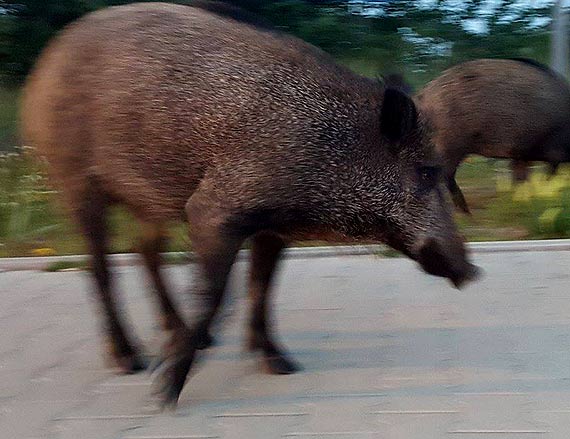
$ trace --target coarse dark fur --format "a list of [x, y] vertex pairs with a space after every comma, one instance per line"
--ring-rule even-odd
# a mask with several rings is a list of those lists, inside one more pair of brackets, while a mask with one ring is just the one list
[[[86, 235], [94, 259], [93, 268], [114, 358], [128, 372], [144, 367], [141, 358], [116, 311], [114, 288], [108, 271], [105, 214], [110, 204], [124, 204], [146, 226], [142, 249], [148, 269], [159, 296], [166, 329], [173, 330], [159, 378], [164, 402], [176, 402], [198, 348], [208, 346], [208, 329], [222, 299], [228, 274], [238, 250], [246, 238], [252, 241], [250, 288], [253, 311], [250, 323], [249, 346], [262, 351], [268, 368], [275, 373], [292, 373], [297, 367], [278, 345], [270, 327], [268, 292], [281, 250], [294, 239], [372, 240], [385, 242], [418, 261], [430, 273], [450, 278], [457, 286], [474, 277], [476, 269], [467, 261], [462, 239], [458, 235], [444, 196], [435, 156], [425, 137], [413, 101], [400, 91], [359, 76], [336, 64], [327, 54], [295, 38], [251, 25], [198, 8], [157, 3], [146, 3], [113, 8], [91, 14], [67, 28], [43, 53], [25, 88], [22, 111], [24, 137], [48, 161], [51, 178]], [[195, 303], [192, 315], [181, 318], [171, 303], [158, 267], [164, 224], [186, 216], [193, 247], [199, 258], [199, 272], [191, 293]]]
[[566, 81], [547, 67], [533, 60], [519, 59], [483, 59], [467, 62], [451, 68], [425, 86], [416, 96], [415, 100], [427, 124], [437, 151], [446, 159], [446, 177], [456, 205], [466, 212], [470, 210], [455, 180], [455, 173], [460, 163], [470, 154], [479, 154], [487, 157], [512, 159], [515, 180], [526, 179], [528, 163], [534, 161], [544, 161], [550, 164], [553, 172], [559, 164], [570, 161], [570, 90]]

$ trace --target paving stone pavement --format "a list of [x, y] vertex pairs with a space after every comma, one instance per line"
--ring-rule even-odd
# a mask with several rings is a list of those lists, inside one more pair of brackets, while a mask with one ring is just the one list
[[[242, 352], [246, 312], [244, 262], [237, 263], [231, 285], [232, 293], [219, 326], [218, 343], [185, 388], [176, 413], [158, 413], [151, 397], [150, 375], [119, 376], [104, 365], [89, 275], [82, 272], [46, 273], [42, 272], [0, 272], [0, 438], [5, 439], [164, 439], [209, 438], [246, 439], [301, 438], [458, 439], [538, 438], [567, 439], [570, 435], [570, 251], [479, 254], [474, 259], [486, 272], [484, 280], [461, 291], [453, 290], [445, 281], [424, 274], [408, 259], [383, 259], [367, 256], [285, 260], [274, 300], [280, 337], [305, 370], [293, 376], [271, 376], [263, 374], [256, 359]], [[115, 270], [130, 323], [151, 354], [157, 354], [163, 336], [157, 326], [155, 308], [140, 267], [122, 267]], [[193, 268], [178, 266], [164, 269], [181, 305]]]

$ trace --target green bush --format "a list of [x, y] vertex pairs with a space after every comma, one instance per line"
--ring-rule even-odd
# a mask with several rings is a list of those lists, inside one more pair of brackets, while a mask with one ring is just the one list
[[38, 240], [35, 245], [41, 245], [41, 236], [49, 232], [59, 229], [61, 225], [53, 214], [51, 202], [52, 192], [45, 184], [45, 177], [38, 164], [28, 150], [0, 154], [0, 252], [8, 243], [16, 247], [24, 244], [24, 242]]
[[560, 170], [555, 176], [549, 177], [545, 172], [534, 172], [527, 182], [511, 187], [503, 182], [499, 182], [499, 195], [489, 208], [497, 220], [506, 224], [520, 221], [528, 230], [531, 236], [537, 238], [547, 238], [570, 237], [570, 173], [568, 169]]
[[[80, 254], [86, 251], [84, 242], [75, 225], [71, 222], [59, 201], [57, 193], [50, 188], [43, 165], [28, 147], [13, 152], [0, 154], [0, 256], [17, 256], [63, 254]], [[121, 208], [111, 209], [108, 221], [111, 236], [110, 251], [115, 253], [138, 251], [140, 231], [139, 225], [128, 212]], [[186, 231], [186, 224], [178, 223], [168, 228], [171, 239], [166, 250], [173, 251], [187, 251], [190, 247]]]

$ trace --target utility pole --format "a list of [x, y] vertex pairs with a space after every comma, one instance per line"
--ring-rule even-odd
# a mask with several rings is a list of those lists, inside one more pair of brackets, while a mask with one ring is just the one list
[[551, 67], [557, 72], [563, 76], [568, 78], [568, 62], [570, 49], [568, 39], [568, 0], [557, 0], [554, 6], [553, 13], [551, 48]]

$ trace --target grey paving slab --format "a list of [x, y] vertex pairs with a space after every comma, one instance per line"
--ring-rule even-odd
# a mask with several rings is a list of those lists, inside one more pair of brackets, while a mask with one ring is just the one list
[[141, 420], [133, 419], [107, 419], [91, 418], [89, 419], [71, 419], [55, 420], [49, 423], [46, 434], [48, 438], [67, 439], [116, 439], [135, 432], [142, 427]]
[[[280, 340], [303, 367], [303, 372], [290, 376], [263, 375], [257, 357], [244, 353], [243, 338], [247, 320], [244, 259], [236, 265], [230, 287], [231, 293], [218, 326], [217, 345], [209, 351], [185, 389], [176, 413], [158, 413], [151, 392], [150, 375], [121, 376], [105, 366], [89, 276], [83, 272], [49, 273], [26, 271], [0, 273], [0, 437], [9, 439], [110, 438], [116, 439], [256, 438], [378, 438], [383, 439], [568, 438], [570, 422], [570, 251], [512, 251], [476, 253], [476, 260], [486, 272], [486, 278], [462, 291], [453, 290], [446, 281], [425, 275], [410, 260], [356, 256], [296, 258], [283, 262], [274, 299], [277, 328]], [[164, 336], [158, 328], [154, 301], [141, 268], [123, 266], [114, 268], [125, 314], [150, 356], [158, 353]], [[179, 306], [186, 310], [191, 304], [184, 295], [193, 274], [193, 267], [170, 267], [165, 270]]]
[[386, 437], [392, 439], [403, 439], [419, 437], [427, 439], [435, 439], [446, 437], [452, 426], [459, 418], [462, 412], [456, 401], [449, 397], [443, 398], [436, 396], [421, 396], [415, 395], [401, 397], [387, 396], [379, 403], [371, 408], [370, 413], [379, 424]]
[[2, 436], [8, 438], [45, 437], [49, 436], [48, 424], [54, 419], [74, 407], [78, 401], [21, 401], [12, 402], [3, 410], [6, 415], [2, 418]]

